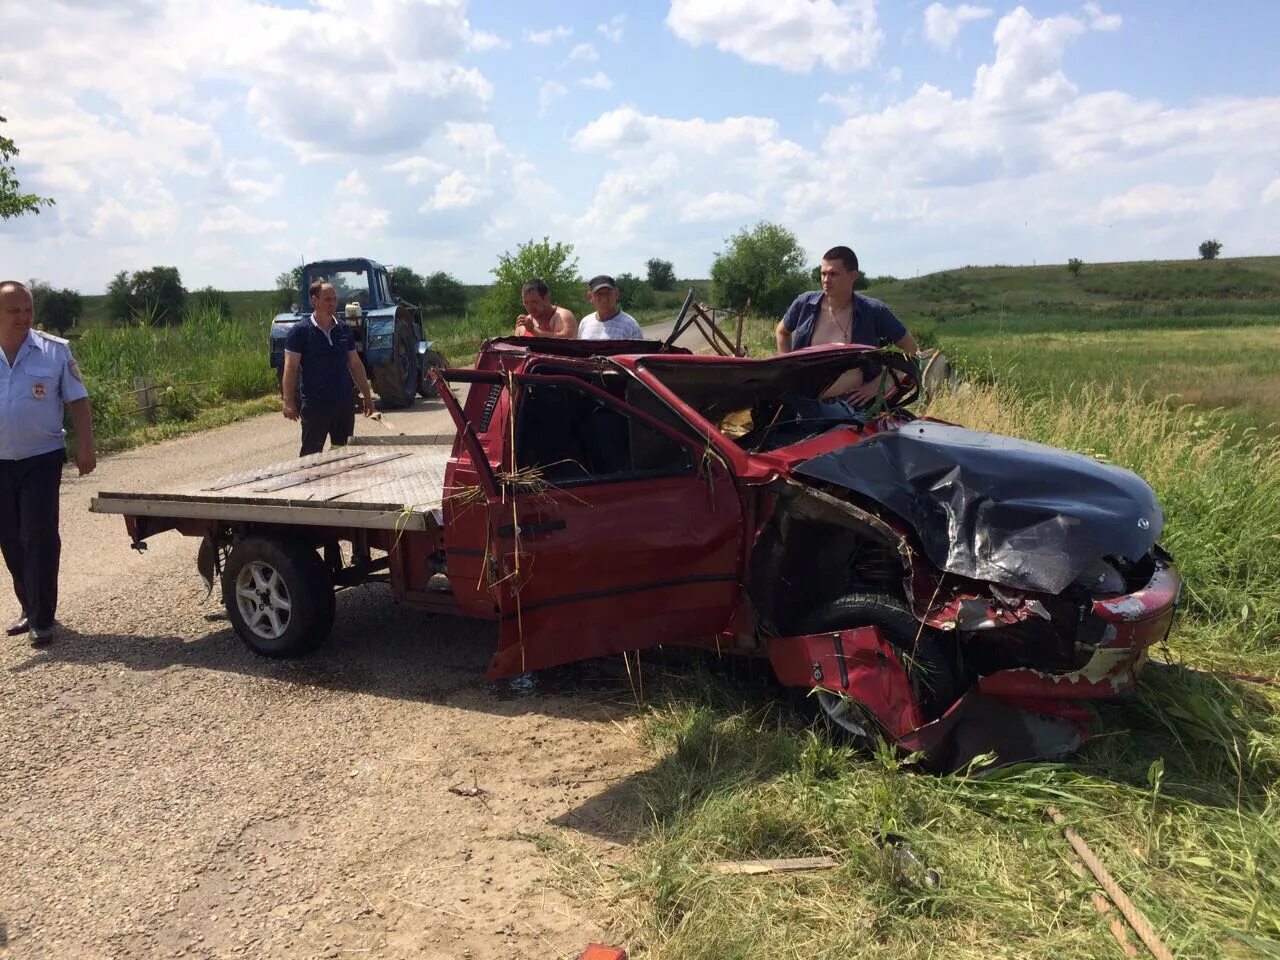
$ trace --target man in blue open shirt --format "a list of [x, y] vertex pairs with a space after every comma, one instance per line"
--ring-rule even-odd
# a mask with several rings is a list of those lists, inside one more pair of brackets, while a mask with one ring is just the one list
[[64, 404], [70, 411], [76, 434], [75, 461], [82, 476], [96, 468], [91, 415], [87, 391], [66, 340], [33, 330], [34, 306], [30, 290], [18, 281], [0, 281], [0, 524], [0, 545], [22, 613], [6, 630], [10, 636], [28, 632], [31, 646], [42, 646], [53, 641], [61, 544], [58, 530], [60, 481], [66, 456], [63, 422]]
[[[321, 452], [327, 435], [333, 446], [344, 446], [354, 431], [353, 382], [360, 389], [364, 416], [373, 414], [371, 390], [349, 326], [335, 318], [337, 295], [333, 284], [317, 280], [308, 288], [314, 312], [293, 325], [286, 336], [282, 384], [283, 414], [287, 419], [302, 421], [302, 441], [300, 456]], [[296, 405], [300, 384], [301, 406]]]
[[[823, 255], [821, 266], [822, 290], [802, 294], [794, 300], [775, 329], [779, 354], [826, 343], [853, 343], [876, 347], [891, 344], [913, 357], [919, 349], [914, 338], [886, 305], [879, 301], [855, 292], [854, 287], [859, 276], [857, 255], [847, 246], [836, 246]], [[860, 371], [851, 371], [848, 379], [841, 377], [838, 391], [863, 406], [875, 399], [881, 387], [880, 376], [863, 377]]]

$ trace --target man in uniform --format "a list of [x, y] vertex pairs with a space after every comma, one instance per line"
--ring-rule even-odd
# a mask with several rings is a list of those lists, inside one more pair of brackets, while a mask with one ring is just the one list
[[[334, 446], [345, 446], [354, 431], [353, 381], [360, 389], [364, 416], [369, 417], [374, 413], [371, 391], [361, 358], [355, 348], [353, 335], [346, 324], [336, 319], [337, 295], [333, 284], [317, 280], [308, 288], [315, 312], [293, 324], [286, 337], [282, 386], [284, 418], [302, 421], [301, 456], [323, 451], [326, 435]], [[296, 404], [301, 385], [301, 408]]]
[[523, 285], [521, 290], [522, 302], [526, 312], [517, 317], [515, 324], [516, 335], [574, 339], [577, 335], [577, 322], [572, 312], [551, 302], [548, 285], [540, 278], [534, 278]]
[[[918, 352], [917, 342], [902, 323], [883, 302], [854, 292], [859, 273], [857, 255], [847, 246], [836, 246], [823, 255], [820, 270], [822, 290], [800, 294], [790, 306], [776, 328], [776, 342], [779, 353], [830, 343], [853, 343], [876, 347], [891, 343], [912, 357]], [[870, 377], [864, 377], [861, 370], [855, 369], [845, 373], [827, 390], [827, 395], [845, 394], [857, 403], [865, 405], [875, 399], [882, 386], [880, 372], [873, 369]]]
[[32, 646], [44, 646], [53, 640], [61, 543], [58, 529], [60, 480], [66, 455], [63, 407], [68, 406], [76, 433], [75, 460], [81, 476], [92, 472], [96, 464], [88, 393], [66, 340], [33, 330], [34, 308], [31, 291], [19, 281], [0, 281], [0, 461], [0, 545], [22, 613], [6, 630], [12, 636], [27, 632]]

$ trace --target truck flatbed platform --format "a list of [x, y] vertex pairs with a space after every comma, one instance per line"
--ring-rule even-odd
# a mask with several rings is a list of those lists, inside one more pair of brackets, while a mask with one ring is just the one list
[[452, 434], [421, 437], [352, 438], [350, 445], [203, 482], [199, 487], [185, 487], [151, 493], [100, 492], [91, 502], [90, 510], [99, 513], [173, 518], [218, 519], [373, 529], [430, 530], [438, 528], [438, 510], [443, 500], [444, 472], [454, 442]]

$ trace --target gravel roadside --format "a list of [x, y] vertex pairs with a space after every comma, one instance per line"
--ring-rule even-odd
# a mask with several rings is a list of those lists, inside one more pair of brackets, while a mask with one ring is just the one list
[[[333, 638], [315, 656], [289, 664], [258, 659], [240, 644], [194, 572], [195, 541], [172, 534], [160, 535], [141, 556], [130, 550], [120, 517], [88, 514], [88, 498], [99, 490], [153, 489], [239, 470], [294, 455], [299, 427], [273, 415], [106, 458], [87, 479], [67, 468], [62, 497], [63, 566], [59, 618], [65, 630], [53, 646], [36, 652], [21, 637], [5, 641], [0, 659], [0, 958], [199, 957], [569, 957], [601, 932], [590, 915], [547, 884], [550, 863], [535, 851], [535, 838], [549, 834], [595, 845], [609, 843], [610, 784], [643, 765], [627, 729], [634, 706], [625, 680], [601, 674], [558, 692], [528, 696], [484, 684], [481, 676], [496, 639], [490, 625], [424, 615], [394, 606], [384, 585], [341, 592]], [[358, 433], [437, 433], [451, 429], [440, 404], [419, 402], [413, 410], [358, 424]], [[0, 593], [0, 617], [7, 623], [18, 611], [8, 587]], [[449, 787], [476, 785], [486, 792], [478, 798], [451, 793]]]

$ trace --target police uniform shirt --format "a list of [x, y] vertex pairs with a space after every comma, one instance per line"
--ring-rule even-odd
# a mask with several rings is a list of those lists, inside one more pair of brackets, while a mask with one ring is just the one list
[[0, 460], [20, 460], [64, 448], [63, 405], [89, 396], [66, 340], [32, 329], [18, 351], [12, 366], [0, 350]]

